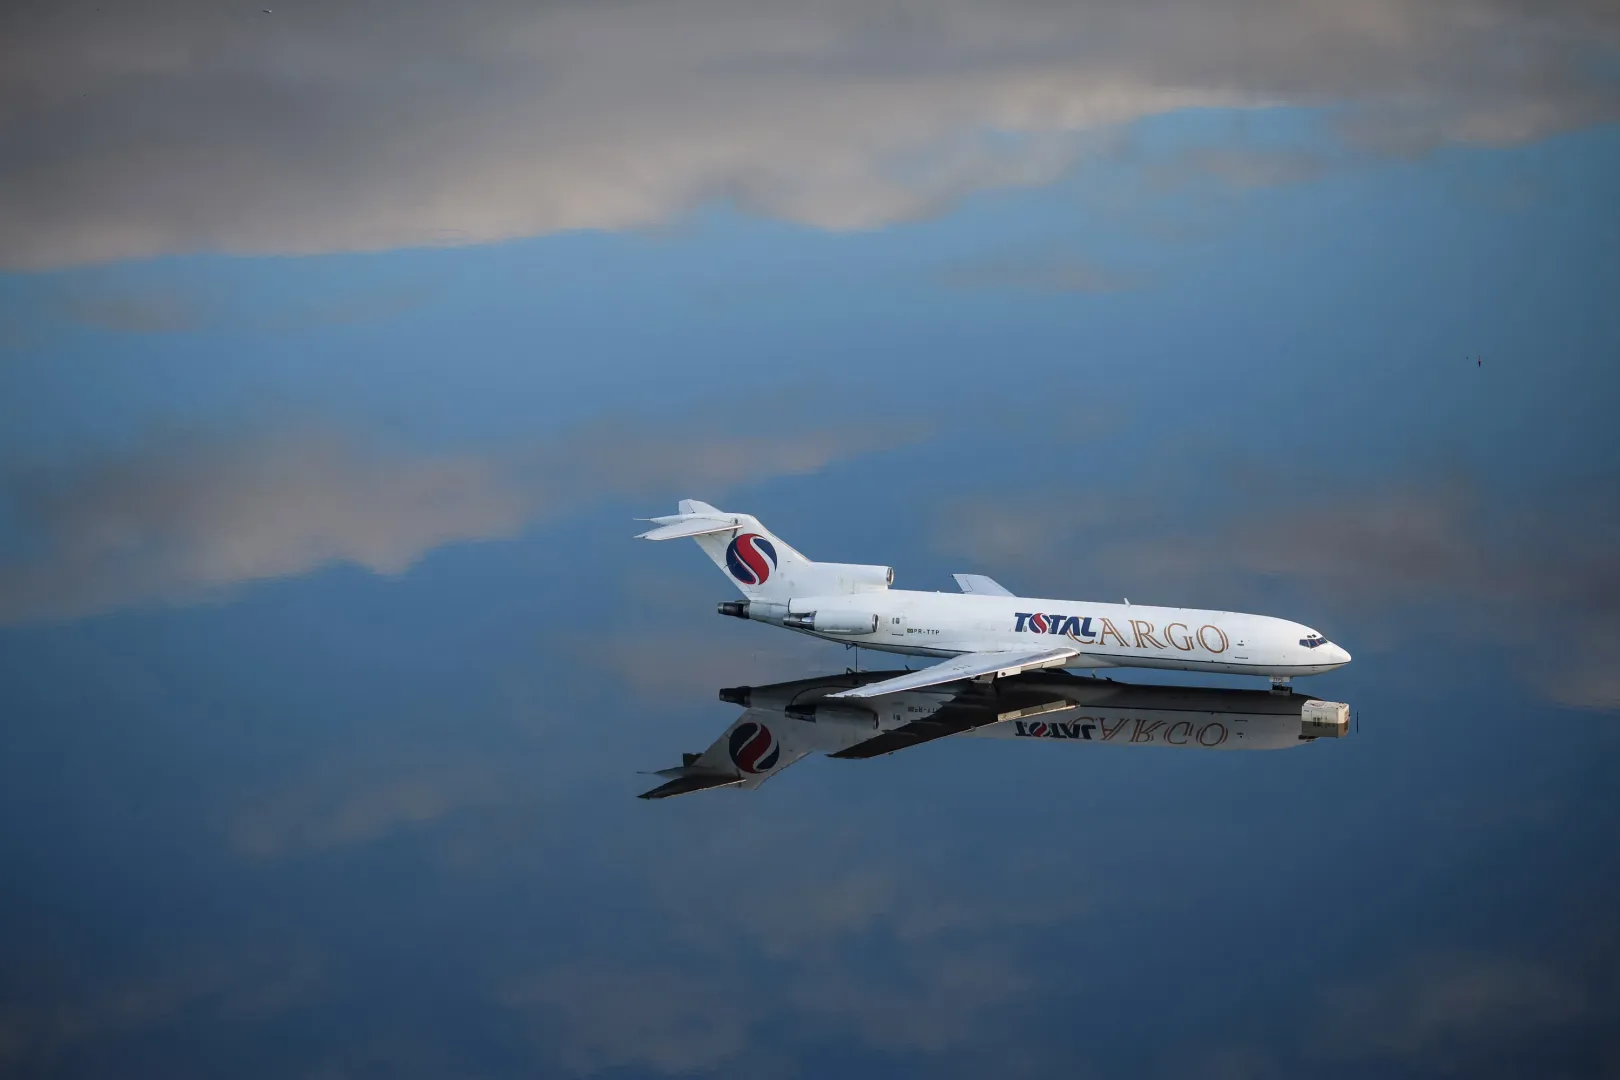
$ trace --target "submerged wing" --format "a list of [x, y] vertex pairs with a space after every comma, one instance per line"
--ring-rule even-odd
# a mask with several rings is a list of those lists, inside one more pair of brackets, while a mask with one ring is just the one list
[[988, 576], [971, 574], [952, 574], [963, 594], [1010, 596], [1016, 595]]
[[1080, 654], [1079, 650], [1071, 647], [963, 654], [928, 668], [890, 679], [829, 695], [829, 699], [874, 697], [984, 676], [1006, 676], [1032, 669], [1060, 666], [1069, 659]]
[[998, 695], [981, 702], [960, 701], [949, 704], [930, 716], [881, 734], [849, 748], [827, 755], [839, 759], [865, 759], [883, 755], [948, 736], [960, 734], [1006, 721], [1072, 709], [1074, 704], [1064, 699], [1051, 700], [1049, 695], [1041, 696], [1023, 692], [1010, 695]]

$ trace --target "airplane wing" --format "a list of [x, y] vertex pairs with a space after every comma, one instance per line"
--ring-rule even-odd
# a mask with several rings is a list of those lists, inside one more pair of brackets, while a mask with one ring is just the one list
[[1014, 594], [988, 576], [971, 574], [952, 574], [963, 594], [1007, 596], [1013, 596]]
[[865, 759], [885, 755], [923, 743], [1007, 721], [1073, 709], [1073, 703], [1063, 699], [1051, 700], [1049, 694], [1043, 699], [1026, 694], [1002, 695], [987, 703], [952, 702], [928, 717], [883, 733], [856, 745], [827, 756], [842, 759]]
[[1069, 659], [1080, 654], [1080, 650], [1070, 647], [1054, 647], [1042, 649], [963, 654], [919, 671], [829, 695], [829, 699], [874, 697], [984, 676], [1006, 676], [1032, 669], [1060, 666]]

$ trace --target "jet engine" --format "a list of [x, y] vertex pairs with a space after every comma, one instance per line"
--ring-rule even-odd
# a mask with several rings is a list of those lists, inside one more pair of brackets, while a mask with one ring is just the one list
[[783, 618], [782, 626], [828, 634], [865, 635], [876, 633], [878, 618], [877, 614], [869, 614], [836, 611], [832, 612], [814, 612], [790, 614]]
[[817, 591], [823, 594], [866, 592], [887, 590], [892, 584], [894, 575], [893, 567], [873, 565], [833, 563], [815, 563], [814, 569], [818, 577]]
[[857, 730], [875, 729], [878, 725], [878, 718], [872, 710], [855, 706], [826, 702], [810, 702], [810, 703], [786, 706], [783, 713], [790, 718], [832, 727], [845, 727]]
[[783, 603], [755, 601], [727, 601], [718, 603], [717, 611], [720, 615], [766, 622], [778, 625], [782, 625], [782, 620], [788, 611], [788, 605]]

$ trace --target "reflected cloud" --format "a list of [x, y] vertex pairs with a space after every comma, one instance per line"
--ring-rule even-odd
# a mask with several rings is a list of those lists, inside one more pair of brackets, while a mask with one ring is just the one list
[[93, 329], [114, 333], [169, 333], [194, 329], [202, 322], [202, 313], [195, 298], [173, 291], [141, 290], [106, 291], [81, 287], [59, 292], [50, 298], [49, 306], [60, 318]]
[[0, 622], [72, 618], [135, 603], [195, 601], [242, 582], [303, 573], [333, 562], [351, 562], [380, 573], [400, 573], [432, 548], [449, 541], [512, 536], [532, 511], [530, 502], [496, 463], [474, 456], [395, 455], [330, 432], [310, 431], [212, 439], [161, 439], [128, 454], [51, 472], [9, 475], [0, 499], [11, 504], [22, 535], [12, 557], [0, 565]]
[[1362, 1060], [1391, 1060], [1462, 1074], [1492, 1073], [1512, 1058], [1538, 1060], [1536, 1040], [1567, 1034], [1591, 1036], [1590, 1024], [1604, 1022], [1613, 994], [1579, 976], [1573, 965], [1482, 954], [1444, 954], [1414, 957], [1380, 977], [1345, 986], [1329, 996], [1327, 1014], [1332, 1020], [1319, 1035], [1314, 1050], [1323, 1057]]
[[[64, 328], [82, 328], [107, 334], [132, 335], [164, 335], [229, 328], [256, 334], [275, 335], [393, 321], [428, 306], [443, 289], [435, 280], [403, 280], [324, 290], [305, 297], [256, 295], [250, 305], [232, 300], [209, 281], [179, 280], [161, 284], [138, 282], [92, 271], [87, 275], [43, 279], [32, 287], [27, 282], [18, 290], [13, 311], [38, 313], [45, 318], [30, 322], [35, 333], [47, 335]], [[0, 349], [37, 343], [25, 340], [7, 341], [6, 329], [23, 323], [0, 317]]]
[[281, 325], [296, 328], [308, 327], [345, 326], [387, 320], [424, 307], [440, 289], [436, 284], [413, 282], [365, 291], [354, 290], [293, 311], [281, 320]]
[[1031, 885], [1016, 895], [994, 894], [984, 883], [951, 862], [936, 840], [904, 857], [891, 848], [880, 858], [862, 862], [838, 858], [876, 839], [870, 829], [830, 820], [822, 831], [795, 829], [794, 848], [803, 858], [795, 862], [776, 855], [777, 836], [760, 836], [746, 823], [728, 818], [719, 825], [729, 849], [752, 854], [754, 863], [769, 867], [770, 874], [739, 874], [721, 899], [697, 883], [672, 880], [656, 882], [655, 889], [678, 915], [683, 935], [712, 950], [744, 938], [763, 955], [776, 958], [811, 957], [840, 940], [877, 936], [908, 946], [963, 935], [1039, 930], [1086, 914], [1093, 906], [1088, 892], [1064, 881], [1063, 868], [1024, 866], [1018, 877]]
[[709, 199], [824, 228], [868, 228], [928, 214], [975, 190], [1048, 182], [1067, 169], [1094, 134], [1140, 118], [1196, 106], [1332, 106], [1340, 128], [1361, 145], [1401, 153], [1447, 141], [1510, 143], [1620, 116], [1620, 88], [1603, 74], [1620, 37], [1614, 6], [1589, 1], [1455, 0], [1439, 3], [1278, 4], [1263, 0], [1056, 5], [1032, 3], [757, 4], [699, 0], [667, 5], [529, 5], [503, 0], [453, 7], [358, 0], [264, 13], [258, 9], [172, 0], [139, 8], [12, 5], [0, 19], [0, 264], [29, 269], [174, 252], [301, 253], [486, 242], [571, 229], [619, 229], [659, 223]]
[[251, 859], [267, 859], [371, 843], [399, 830], [436, 822], [456, 813], [508, 804], [521, 799], [525, 780], [510, 764], [478, 757], [418, 754], [414, 761], [389, 748], [380, 747], [361, 758], [323, 761], [304, 775], [247, 804], [230, 823], [227, 834], [234, 850]]
[[[835, 667], [852, 662], [840, 646], [811, 641], [790, 641], [779, 647], [752, 649], [740, 654], [729, 650], [712, 638], [692, 636], [648, 622], [641, 625], [661, 643], [655, 651], [639, 647], [646, 637], [632, 634], [611, 634], [593, 638], [588, 644], [574, 638], [556, 643], [564, 655], [574, 654], [582, 670], [597, 670], [649, 702], [710, 695], [720, 683], [737, 678], [783, 678], [813, 668]], [[626, 655], [637, 655], [637, 663], [626, 668], [620, 661]], [[712, 607], [712, 596], [704, 595], [703, 602]]]
[[[1579, 901], [1569, 907], [1553, 903], [1570, 936], [1539, 942], [1533, 952], [1500, 950], [1493, 939], [1478, 949], [1436, 948], [1431, 927], [1422, 928], [1417, 941], [1404, 942], [1361, 977], [1338, 977], [1299, 1001], [1300, 1014], [1290, 1032], [1250, 1028], [1229, 1041], [1171, 1046], [1158, 1075], [1251, 1078], [1372, 1075], [1501, 1077], [1606, 1075], [1620, 1045], [1611, 1030], [1616, 1007], [1614, 919], [1609, 911], [1595, 912]], [[1492, 938], [1513, 939], [1520, 931], [1496, 925]], [[1593, 899], [1599, 904], [1610, 898], [1601, 889]]]
[[660, 970], [614, 970], [593, 966], [573, 969], [558, 969], [515, 984], [501, 995], [502, 1004], [529, 1018], [538, 1047], [572, 1073], [585, 1074], [612, 1068], [642, 1065], [667, 1074], [706, 1071], [740, 1056], [747, 1046], [750, 1021], [758, 1017], [758, 1005], [742, 985], [730, 985], [711, 965], [684, 971]]
[[0, 507], [16, 522], [11, 544], [0, 547], [0, 623], [73, 618], [133, 604], [195, 601], [219, 596], [241, 583], [301, 574], [335, 563], [351, 563], [381, 574], [400, 574], [431, 550], [449, 542], [510, 538], [538, 518], [567, 512], [606, 497], [698, 489], [713, 491], [749, 479], [814, 472], [831, 461], [915, 438], [915, 431], [811, 430], [756, 436], [727, 427], [723, 436], [690, 415], [676, 426], [645, 430], [626, 420], [601, 422], [524, 452], [431, 455], [370, 443], [325, 429], [251, 433], [234, 436], [155, 439], [129, 453], [62, 468], [13, 469], [0, 477]]
[[[722, 812], [677, 826], [670, 807], [658, 809], [665, 826], [644, 821], [631, 830], [657, 839], [614, 857], [631, 876], [617, 884], [623, 916], [633, 913], [632, 942], [656, 926], [646, 961], [623, 957], [626, 934], [590, 935], [566, 947], [569, 958], [496, 981], [492, 997], [521, 1020], [540, 1061], [579, 1075], [632, 1067], [668, 1074], [741, 1071], [748, 1076], [793, 1074], [809, 1048], [858, 1046], [884, 1053], [994, 1058], [1005, 1040], [1003, 1009], [1046, 981], [1031, 962], [1034, 942], [1092, 908], [1092, 889], [1065, 852], [1006, 849], [963, 860], [958, 837], [916, 827], [902, 816], [872, 819], [870, 807], [818, 802], [811, 807], [762, 807], [755, 813]], [[616, 740], [612, 758], [622, 763], [624, 750]]]
[[1026, 259], [1006, 259], [965, 264], [946, 270], [940, 278], [948, 286], [971, 289], [1010, 289], [1046, 293], [1105, 293], [1135, 288], [1139, 282], [1134, 277], [1075, 258], [1030, 258]]
[[171, 1025], [195, 1022], [201, 1016], [216, 1024], [255, 1024], [295, 1006], [321, 990], [327, 967], [320, 956], [306, 949], [294, 947], [274, 957], [266, 954], [195, 955], [188, 959], [167, 958], [154, 964], [140, 977], [112, 983], [84, 996], [57, 998], [43, 987], [28, 1004], [0, 1008], [0, 1071], [17, 1070], [16, 1075], [54, 1074], [79, 1048], [101, 1041], [116, 1042]]
[[1028, 888], [1013, 898], [987, 883], [996, 877], [981, 864], [966, 871], [939, 842], [906, 831], [907, 843], [825, 807], [820, 821], [719, 819], [679, 849], [644, 853], [655, 921], [672, 929], [682, 961], [627, 967], [615, 959], [580, 961], [512, 980], [495, 996], [526, 1021], [539, 1055], [579, 1074], [638, 1064], [668, 1074], [735, 1068], [745, 1062], [747, 1076], [790, 1073], [806, 1047], [859, 1045], [890, 1054], [941, 1054], [968, 1050], [974, 1058], [996, 1056], [977, 1044], [988, 1038], [999, 1045], [998, 1010], [1035, 987], [1025, 946], [1046, 927], [1076, 917], [1085, 904], [1072, 881], [1055, 867], [1021, 867]]
[[795, 1007], [821, 1022], [852, 1030], [866, 1044], [887, 1052], [940, 1054], [982, 1039], [985, 1034], [979, 1022], [986, 1012], [1032, 990], [1031, 981], [1006, 957], [987, 947], [964, 951], [935, 947], [877, 975], [866, 975], [849, 968], [824, 968], [790, 984]]
[[1209, 176], [1237, 189], [1266, 188], [1301, 183], [1317, 178], [1334, 166], [1335, 160], [1321, 151], [1299, 148], [1268, 148], [1235, 145], [1190, 147], [1173, 155], [1170, 161], [1149, 171], [1167, 187], [1183, 183], [1190, 174]]

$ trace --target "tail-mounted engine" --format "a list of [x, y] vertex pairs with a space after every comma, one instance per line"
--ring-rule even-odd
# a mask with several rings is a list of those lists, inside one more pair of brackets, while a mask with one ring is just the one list
[[879, 591], [888, 589], [893, 584], [894, 572], [892, 567], [875, 565], [831, 563], [817, 563], [813, 565], [819, 579], [816, 591], [824, 595]]
[[870, 635], [876, 632], [878, 618], [877, 614], [867, 614], [835, 611], [831, 612], [813, 612], [789, 614], [782, 619], [782, 626], [826, 634], [857, 635]]
[[787, 604], [757, 601], [728, 601], [718, 603], [717, 610], [720, 615], [771, 623], [776, 625], [823, 634], [862, 636], [877, 633], [878, 614], [842, 611], [790, 612]]

